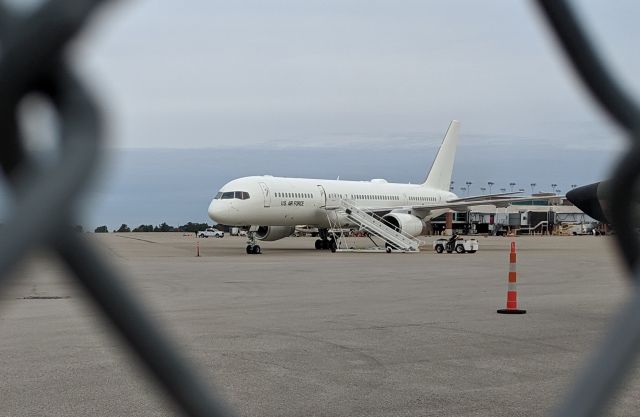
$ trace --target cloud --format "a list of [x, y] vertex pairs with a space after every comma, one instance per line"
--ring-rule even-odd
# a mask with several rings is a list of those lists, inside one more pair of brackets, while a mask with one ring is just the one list
[[[453, 117], [462, 121], [464, 132], [477, 137], [533, 138], [562, 137], [566, 146], [582, 146], [585, 138], [576, 135], [582, 124], [602, 124], [601, 116], [573, 77], [533, 8], [523, 2], [486, 1], [424, 2], [412, 1], [399, 4], [377, 1], [309, 1], [304, 3], [247, 1], [238, 2], [194, 1], [186, 8], [182, 2], [142, 0], [118, 7], [89, 33], [73, 55], [85, 78], [89, 80], [108, 113], [113, 144], [122, 147], [215, 147], [269, 145], [282, 147], [303, 141], [309, 146], [361, 143], [360, 138], [386, 143], [388, 138], [405, 137], [411, 132], [439, 133]], [[612, 57], [624, 56], [624, 64], [636, 69], [639, 63], [633, 42], [640, 28], [624, 16], [624, 37], [612, 16], [630, 15], [635, 3], [625, 2], [621, 10], [598, 23], [599, 34], [612, 31], [615, 42], [603, 42]], [[588, 2], [585, 11], [602, 9]], [[545, 127], [549, 124], [559, 126], [553, 133]]]

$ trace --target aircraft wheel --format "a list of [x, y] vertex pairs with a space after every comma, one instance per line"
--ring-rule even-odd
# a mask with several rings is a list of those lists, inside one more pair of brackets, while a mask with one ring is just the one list
[[246, 253], [248, 254], [252, 254], [253, 253], [253, 249], [251, 245], [247, 245], [246, 249]]
[[439, 254], [443, 253], [444, 251], [444, 249], [442, 245], [437, 245], [435, 249], [435, 251]]
[[325, 239], [324, 239], [320, 241], [322, 242], [321, 243], [322, 249], [329, 249], [329, 241]]
[[315, 242], [315, 248], [318, 250], [322, 249], [322, 241], [321, 239], [317, 239]]
[[392, 252], [392, 248], [390, 246], [386, 246], [386, 251], [387, 253], [391, 253]]
[[331, 252], [334, 253], [335, 253], [337, 249], [337, 245], [335, 240], [331, 240], [329, 244]]
[[253, 254], [261, 254], [261, 247], [259, 245], [255, 245], [254, 247], [253, 245], [253, 251], [252, 249]]
[[460, 254], [465, 253], [465, 250], [463, 245], [458, 245], [455, 247], [456, 253]]
[[468, 253], [474, 253], [477, 251], [475, 250], [469, 250]]

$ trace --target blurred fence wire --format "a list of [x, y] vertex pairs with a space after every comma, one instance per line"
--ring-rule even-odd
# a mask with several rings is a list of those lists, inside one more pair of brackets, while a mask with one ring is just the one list
[[[0, 164], [13, 193], [15, 201], [0, 239], [0, 285], [6, 284], [18, 263], [26, 258], [33, 249], [43, 247], [51, 249], [66, 264], [73, 279], [89, 293], [96, 304], [159, 383], [187, 416], [219, 416], [231, 415], [179, 355], [177, 350], [147, 316], [132, 294], [127, 291], [116, 273], [80, 235], [71, 232], [76, 204], [97, 164], [101, 141], [100, 113], [95, 103], [66, 62], [65, 49], [105, 0], [49, 0], [42, 3], [26, 15], [17, 15], [0, 1]], [[568, 4], [560, 0], [537, 0], [539, 7], [584, 83], [604, 109], [628, 134], [632, 146], [616, 167], [611, 195], [610, 210], [621, 252], [634, 282], [640, 281], [637, 265], [640, 245], [633, 231], [631, 191], [640, 175], [640, 112], [634, 102], [610, 74], [593, 47]], [[635, 291], [634, 296], [613, 322], [595, 356], [557, 411], [558, 416], [599, 416], [623, 380], [640, 346], [640, 292]], [[54, 165], [41, 166], [30, 156], [22, 141], [23, 128], [17, 120], [18, 107], [24, 98], [35, 94], [47, 100], [55, 110], [59, 126], [59, 158]]]
[[594, 416], [601, 415], [630, 370], [640, 347], [640, 293], [637, 285], [640, 280], [638, 262], [640, 245], [633, 220], [634, 201], [633, 192], [640, 176], [640, 110], [634, 100], [628, 96], [623, 88], [610, 73], [577, 18], [569, 3], [559, 0], [538, 0], [538, 5], [581, 80], [602, 108], [627, 135], [630, 141], [630, 148], [615, 167], [609, 195], [609, 214], [616, 232], [617, 243], [634, 285], [632, 300], [624, 307], [611, 324], [592, 361], [585, 369], [557, 412], [557, 416]]
[[[2, 137], [0, 144], [0, 164], [12, 188], [15, 203], [0, 238], [0, 283], [5, 285], [13, 268], [35, 248], [46, 247], [58, 254], [77, 283], [87, 291], [97, 306], [114, 326], [162, 387], [188, 416], [221, 416], [230, 414], [212, 396], [209, 389], [192, 371], [180, 357], [177, 350], [151, 321], [133, 296], [126, 290], [118, 276], [89, 243], [82, 240], [81, 235], [72, 232], [74, 206], [96, 166], [101, 138], [100, 114], [96, 105], [65, 61], [65, 47], [87, 22], [102, 1], [80, 0], [46, 1], [26, 16], [15, 15], [0, 2], [0, 130]], [[55, 110], [59, 125], [59, 158], [53, 166], [39, 166], [28, 154], [21, 141], [22, 128], [17, 119], [18, 106], [25, 97], [34, 93], [48, 101]]]

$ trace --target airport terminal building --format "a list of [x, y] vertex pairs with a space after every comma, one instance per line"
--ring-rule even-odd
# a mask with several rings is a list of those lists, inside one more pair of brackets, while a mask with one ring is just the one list
[[548, 234], [561, 235], [594, 234], [607, 233], [607, 225], [601, 224], [590, 217], [562, 196], [549, 199], [550, 195], [546, 193], [533, 194], [532, 200], [520, 201], [504, 208], [498, 208], [488, 205], [471, 207], [469, 211], [458, 211], [449, 214], [451, 227], [447, 228], [447, 213], [432, 219], [431, 224], [433, 234], [443, 234], [446, 229], [450, 229], [459, 234], [478, 234], [501, 235], [517, 234], [522, 235], [544, 235]]

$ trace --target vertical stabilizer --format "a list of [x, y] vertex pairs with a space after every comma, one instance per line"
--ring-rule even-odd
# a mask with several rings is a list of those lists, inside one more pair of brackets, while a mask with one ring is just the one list
[[440, 147], [425, 181], [422, 185], [437, 189], [449, 191], [458, 140], [459, 123], [456, 119], [451, 122]]

